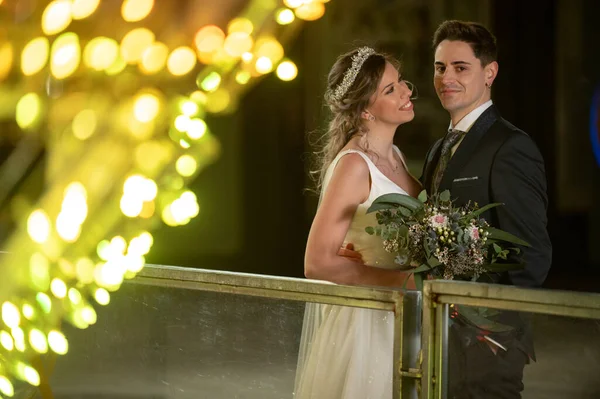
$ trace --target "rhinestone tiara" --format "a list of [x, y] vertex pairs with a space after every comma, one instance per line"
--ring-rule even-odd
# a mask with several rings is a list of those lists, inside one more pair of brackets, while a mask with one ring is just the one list
[[364, 62], [372, 55], [376, 53], [376, 51], [369, 47], [361, 47], [353, 57], [352, 55], [352, 65], [345, 73], [342, 81], [330, 94], [330, 98], [334, 101], [341, 101], [348, 91], [354, 82]]

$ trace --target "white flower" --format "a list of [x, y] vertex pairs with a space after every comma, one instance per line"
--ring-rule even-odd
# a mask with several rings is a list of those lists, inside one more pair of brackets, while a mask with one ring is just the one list
[[478, 228], [474, 226], [470, 226], [465, 229], [465, 234], [473, 241], [478, 241], [480, 238], [480, 233]]
[[446, 228], [448, 225], [448, 219], [445, 215], [441, 214], [435, 214], [429, 218], [429, 222], [430, 226], [437, 229]]

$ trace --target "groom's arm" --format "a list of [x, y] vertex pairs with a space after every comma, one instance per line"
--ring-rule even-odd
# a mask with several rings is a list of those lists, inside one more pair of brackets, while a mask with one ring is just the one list
[[552, 248], [547, 229], [547, 209], [548, 203], [544, 162], [539, 150], [531, 138], [522, 132], [514, 131], [500, 149], [495, 158], [492, 166], [491, 181], [492, 198], [493, 202], [500, 202], [506, 205], [496, 208], [498, 228], [511, 233], [528, 242], [532, 247], [522, 247], [522, 256], [526, 266], [524, 270], [513, 271], [509, 273], [513, 284], [518, 286], [533, 287], [540, 287], [545, 279], [551, 266]]

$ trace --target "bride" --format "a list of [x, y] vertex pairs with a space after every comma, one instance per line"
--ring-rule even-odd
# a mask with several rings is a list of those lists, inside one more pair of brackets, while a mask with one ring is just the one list
[[[411, 85], [400, 75], [397, 61], [368, 47], [362, 47], [339, 57], [329, 73], [326, 101], [333, 115], [326, 135], [319, 174], [320, 203], [309, 234], [305, 257], [305, 274], [307, 278], [348, 285], [402, 287], [406, 282], [408, 288], [414, 288], [414, 282], [409, 274], [397, 270], [392, 255], [384, 251], [379, 237], [368, 235], [364, 227], [376, 225], [375, 215], [365, 213], [375, 198], [388, 193], [398, 193], [416, 196], [421, 189], [419, 182], [409, 173], [402, 153], [392, 142], [398, 126], [411, 121], [414, 117]], [[305, 315], [295, 387], [295, 399], [387, 399], [392, 397], [393, 319], [384, 311], [327, 305], [308, 304]], [[343, 251], [350, 244], [360, 256], [350, 257]]]

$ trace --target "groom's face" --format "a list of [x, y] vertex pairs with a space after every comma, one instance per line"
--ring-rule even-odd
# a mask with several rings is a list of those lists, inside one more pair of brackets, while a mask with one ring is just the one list
[[467, 42], [443, 40], [438, 46], [435, 51], [434, 87], [443, 107], [453, 116], [461, 118], [489, 99], [489, 91], [485, 86], [486, 78], [485, 69], [478, 58], [476, 58], [472, 49]]

